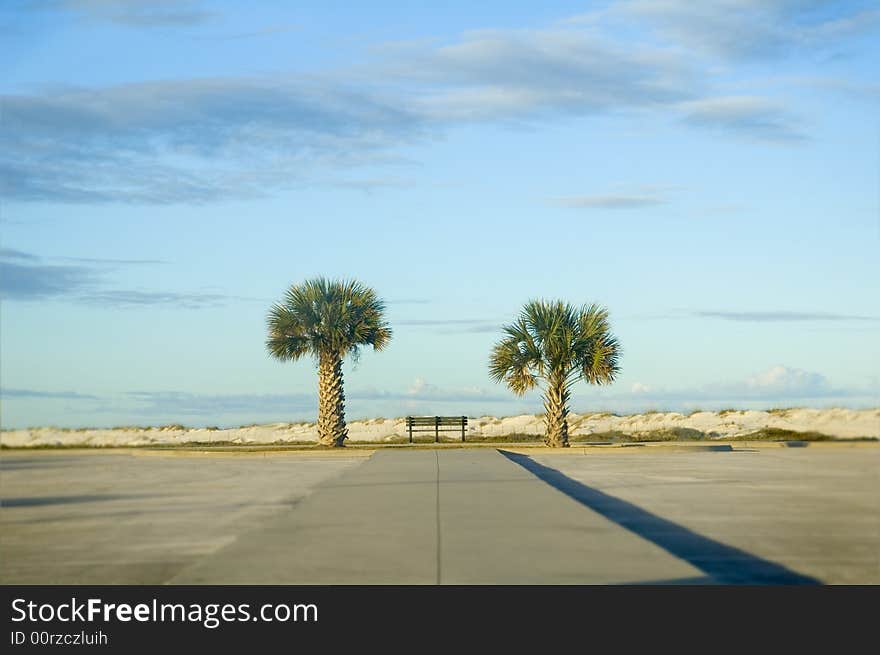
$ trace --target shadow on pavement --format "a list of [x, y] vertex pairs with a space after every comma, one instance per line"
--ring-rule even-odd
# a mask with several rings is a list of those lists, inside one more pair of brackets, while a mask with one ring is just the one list
[[8, 508], [19, 507], [29, 507], [46, 506], [62, 504], [70, 504], [89, 503], [103, 501], [144, 498], [150, 496], [136, 495], [82, 495], [80, 496], [54, 496], [32, 497], [12, 498], [0, 500], [0, 507]]
[[35, 458], [27, 457], [16, 457], [12, 458], [6, 457], [0, 457], [0, 471], [14, 471], [27, 469], [50, 468], [57, 468], [67, 466], [77, 461], [75, 458], [59, 456]]
[[574, 500], [699, 569], [719, 584], [822, 584], [817, 579], [794, 572], [779, 564], [769, 561], [701, 535], [685, 527], [651, 513], [633, 504], [585, 485], [552, 468], [543, 465], [524, 455], [498, 450], [506, 457]]

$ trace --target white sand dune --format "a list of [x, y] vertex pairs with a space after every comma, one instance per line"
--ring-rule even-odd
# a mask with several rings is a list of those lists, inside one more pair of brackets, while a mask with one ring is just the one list
[[[574, 414], [570, 416], [570, 434], [574, 437], [594, 435], [600, 440], [603, 433], [615, 432], [638, 436], [660, 431], [678, 430], [682, 434], [717, 439], [742, 437], [765, 428], [777, 428], [799, 432], [817, 432], [836, 438], [880, 438], [880, 409], [855, 410], [849, 409], [800, 409], [762, 411], [751, 410], [714, 412], [698, 412], [688, 415], [672, 412], [618, 416], [606, 413]], [[271, 424], [228, 429], [133, 428], [121, 429], [92, 429], [70, 430], [50, 427], [2, 431], [0, 443], [8, 447], [64, 446], [138, 446], [156, 444], [216, 443], [266, 444], [271, 443], [315, 442], [317, 438], [315, 425], [305, 424]], [[523, 415], [499, 418], [487, 416], [469, 419], [468, 438], [502, 437], [513, 435], [539, 435], [544, 433], [543, 421], [539, 416]], [[382, 442], [399, 440], [407, 435], [404, 418], [355, 421], [348, 423], [351, 442]], [[447, 437], [453, 438], [456, 433], [446, 433]]]

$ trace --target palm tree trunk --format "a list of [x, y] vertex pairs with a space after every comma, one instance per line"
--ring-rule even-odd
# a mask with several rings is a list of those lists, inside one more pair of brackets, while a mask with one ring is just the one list
[[551, 447], [569, 447], [567, 417], [569, 413], [568, 404], [570, 395], [563, 374], [550, 374], [544, 401], [546, 432], [545, 443]]
[[326, 446], [342, 447], [347, 436], [347, 430], [344, 414], [344, 401], [342, 359], [338, 353], [322, 353], [319, 362], [319, 405], [317, 429], [319, 444]]

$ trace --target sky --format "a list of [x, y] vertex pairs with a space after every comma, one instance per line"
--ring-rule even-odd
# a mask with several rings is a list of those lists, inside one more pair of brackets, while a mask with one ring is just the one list
[[542, 411], [538, 393], [519, 398], [488, 378], [488, 353], [527, 300], [538, 298], [603, 304], [622, 347], [621, 374], [612, 386], [577, 385], [571, 407], [576, 412], [791, 407], [880, 407], [880, 80], [880, 10], [875, 3], [808, 0], [620, 0], [608, 2], [251, 2], [180, 0], [6, 0], [0, 11], [0, 426], [234, 425], [315, 420], [317, 376], [313, 362], [278, 363], [265, 352], [267, 311], [289, 286], [316, 276], [359, 279], [385, 300], [393, 337], [388, 349], [345, 364], [348, 419], [425, 414], [507, 415]]

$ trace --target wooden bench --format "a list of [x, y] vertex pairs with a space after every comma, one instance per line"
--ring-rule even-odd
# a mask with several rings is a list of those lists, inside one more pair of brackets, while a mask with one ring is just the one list
[[406, 416], [406, 425], [409, 437], [409, 442], [413, 444], [413, 432], [420, 432], [433, 431], [435, 437], [434, 441], [439, 443], [440, 431], [453, 431], [460, 432], [462, 442], [465, 441], [466, 430], [468, 420], [466, 416]]

